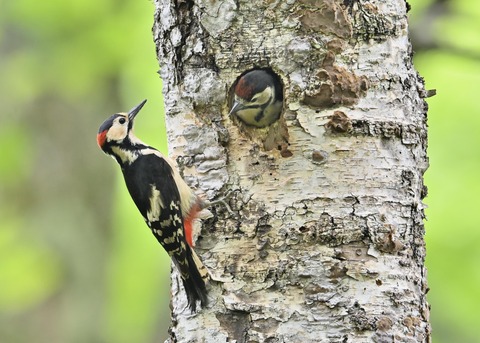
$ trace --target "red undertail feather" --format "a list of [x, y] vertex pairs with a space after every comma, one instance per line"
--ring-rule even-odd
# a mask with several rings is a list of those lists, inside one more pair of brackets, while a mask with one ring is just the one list
[[194, 247], [193, 238], [193, 224], [198, 215], [200, 208], [198, 204], [194, 204], [191, 209], [187, 216], [185, 217], [184, 222], [184, 228], [186, 240], [188, 244], [190, 247]]

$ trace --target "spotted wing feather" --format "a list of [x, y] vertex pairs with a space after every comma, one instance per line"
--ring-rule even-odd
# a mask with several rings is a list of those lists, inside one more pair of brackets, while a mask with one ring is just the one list
[[[180, 273], [187, 295], [190, 308], [195, 311], [197, 299], [204, 305], [207, 303], [207, 292], [205, 283], [206, 269], [186, 241], [184, 230], [184, 220], [182, 216], [180, 195], [174, 181], [171, 166], [162, 158], [154, 154], [141, 155], [131, 164], [126, 166], [122, 169], [128, 190], [137, 207], [156, 238], [172, 258]], [[146, 169], [150, 173], [144, 173]]]

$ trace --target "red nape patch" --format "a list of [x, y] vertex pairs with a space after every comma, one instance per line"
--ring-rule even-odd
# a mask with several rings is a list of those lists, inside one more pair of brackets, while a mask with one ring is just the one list
[[100, 148], [103, 149], [103, 145], [105, 144], [107, 132], [109, 130], [106, 130], [97, 134], [97, 143]]

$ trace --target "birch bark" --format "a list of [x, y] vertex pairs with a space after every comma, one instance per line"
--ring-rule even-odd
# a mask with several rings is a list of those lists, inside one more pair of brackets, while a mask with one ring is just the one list
[[[209, 200], [230, 193], [229, 203], [235, 216], [221, 206], [212, 207], [213, 217], [199, 224], [200, 233], [196, 249], [212, 275], [209, 306], [195, 315], [189, 314], [177, 274], [172, 277], [172, 322], [169, 342], [430, 342], [429, 307], [425, 299], [427, 291], [422, 200], [426, 194], [422, 176], [428, 166], [425, 91], [423, 81], [412, 66], [412, 52], [408, 37], [407, 6], [404, 0], [301, 0], [297, 1], [191, 0], [156, 0], [155, 24], [153, 30], [163, 82], [170, 155], [176, 159], [185, 179]], [[228, 116], [232, 86], [240, 73], [253, 68], [269, 68], [281, 78], [284, 89], [284, 110], [280, 120], [267, 129], [253, 129]]]

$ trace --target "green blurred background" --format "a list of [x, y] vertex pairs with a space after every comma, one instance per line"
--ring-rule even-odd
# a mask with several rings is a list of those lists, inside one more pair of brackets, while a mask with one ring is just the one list
[[[77, 0], [67, 1], [0, 0], [0, 342], [12, 343], [35, 342], [39, 343], [158, 342], [165, 339], [169, 322], [169, 263], [166, 254], [158, 246], [132, 204], [115, 163], [102, 154], [96, 145], [95, 137], [99, 124], [109, 115], [116, 111], [129, 109], [145, 98], [150, 99], [135, 126], [142, 139], [166, 151], [160, 81], [151, 30], [154, 8], [150, 1]], [[411, 33], [416, 53], [415, 62], [429, 89], [436, 88], [439, 95], [429, 99], [429, 153], [431, 166], [426, 175], [429, 191], [426, 227], [432, 327], [434, 331], [434, 343], [480, 342], [480, 234], [476, 212], [480, 206], [475, 194], [480, 194], [478, 178], [480, 167], [480, 129], [478, 91], [480, 83], [480, 3], [472, 0], [438, 1], [416, 0], [411, 2]]]

